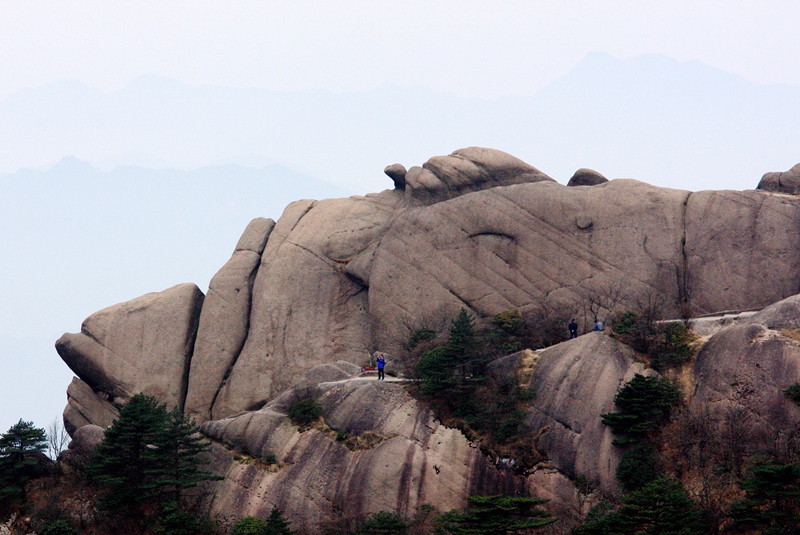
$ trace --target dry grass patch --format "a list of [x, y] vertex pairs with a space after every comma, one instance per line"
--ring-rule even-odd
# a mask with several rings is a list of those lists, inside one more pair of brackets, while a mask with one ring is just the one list
[[781, 336], [788, 338], [800, 343], [800, 329], [784, 329], [779, 331]]
[[529, 349], [525, 349], [522, 353], [522, 357], [520, 361], [520, 368], [517, 374], [518, 381], [520, 386], [525, 387], [529, 386], [531, 380], [540, 356], [540, 354]]
[[357, 435], [349, 436], [342, 441], [348, 449], [352, 451], [361, 451], [371, 449], [392, 437], [385, 436], [372, 431], [365, 431]]

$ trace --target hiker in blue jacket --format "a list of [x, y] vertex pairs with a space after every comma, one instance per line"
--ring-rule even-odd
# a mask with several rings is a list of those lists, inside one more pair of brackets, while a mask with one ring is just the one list
[[378, 380], [385, 380], [385, 376], [384, 372], [385, 366], [385, 360], [383, 355], [382, 354], [377, 357], [377, 362]]

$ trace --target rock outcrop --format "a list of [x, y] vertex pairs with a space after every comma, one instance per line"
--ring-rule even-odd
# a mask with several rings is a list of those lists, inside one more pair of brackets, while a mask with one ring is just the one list
[[94, 390], [86, 382], [74, 377], [67, 390], [67, 398], [68, 402], [63, 414], [63, 418], [65, 430], [72, 436], [83, 426], [94, 425], [104, 428], [112, 424], [119, 414], [118, 408], [108, 401], [108, 395]]
[[592, 186], [608, 182], [608, 179], [598, 172], [587, 168], [579, 168], [570, 179], [567, 184], [568, 187], [581, 186]]
[[[695, 314], [760, 307], [796, 293], [800, 259], [800, 198], [759, 191], [688, 192], [657, 187], [629, 179], [606, 182], [589, 187], [564, 187], [519, 159], [498, 151], [469, 147], [407, 171], [405, 187], [365, 196], [321, 201], [302, 200], [290, 205], [276, 224], [262, 218], [251, 223], [228, 264], [214, 277], [200, 318], [192, 362], [187, 375], [200, 299], [199, 291], [187, 290], [185, 300], [157, 309], [134, 300], [91, 316], [80, 335], [64, 335], [58, 349], [83, 381], [118, 405], [133, 391], [151, 391], [172, 406], [184, 406], [197, 420], [217, 419], [260, 407], [299, 380], [311, 366], [344, 360], [361, 366], [375, 349], [401, 354], [410, 333], [426, 324], [441, 323], [465, 307], [481, 319], [512, 308], [523, 310], [541, 305], [580, 309], [587, 299], [610, 288], [624, 286], [628, 304], [649, 292], [661, 295], [673, 315], [689, 307]], [[170, 333], [150, 329], [147, 337], [133, 335], [144, 328], [133, 318], [144, 318]], [[159, 377], [137, 371], [152, 368], [141, 358], [151, 356]], [[403, 167], [395, 164], [387, 170], [398, 181]]]
[[[436, 421], [428, 408], [408, 395], [400, 383], [352, 378], [289, 390], [260, 410], [232, 418], [207, 422], [202, 427], [203, 432], [229, 449], [215, 451], [213, 469], [226, 477], [214, 490], [210, 506], [211, 514], [229, 524], [246, 515], [265, 516], [274, 507], [279, 507], [293, 520], [292, 528], [319, 533], [321, 523], [337, 521], [342, 514], [356, 519], [375, 512], [391, 510], [410, 517], [425, 503], [442, 512], [464, 505], [469, 494], [536, 492], [527, 478], [497, 467], [459, 432]], [[307, 396], [314, 396], [322, 404], [325, 424], [301, 432], [285, 415], [293, 401]], [[570, 506], [574, 488], [563, 475], [550, 473], [549, 497]], [[272, 454], [277, 464], [268, 466], [262, 461]], [[249, 455], [235, 460], [236, 451]], [[568, 485], [559, 487], [559, 478]]]
[[601, 415], [615, 410], [614, 398], [618, 390], [638, 373], [646, 374], [644, 364], [634, 361], [634, 353], [630, 348], [601, 333], [589, 333], [541, 352], [535, 365], [530, 385], [536, 393], [531, 412], [526, 423], [535, 430], [547, 429], [538, 440], [538, 447], [547, 452], [550, 462], [563, 473], [574, 479], [581, 475], [608, 496], [620, 491], [615, 477], [620, 451], [612, 444], [614, 437], [610, 429], [601, 423]]
[[252, 299], [252, 288], [267, 240], [276, 223], [270, 219], [258, 218], [251, 222], [240, 239], [231, 258], [211, 280], [199, 320], [198, 334], [194, 349], [184, 412], [201, 422], [211, 417], [211, 408], [220, 389], [241, 351], [247, 336]]
[[800, 193], [800, 164], [797, 164], [789, 170], [785, 172], [771, 172], [764, 175], [758, 185], [757, 189], [766, 191], [796, 195]]
[[[101, 310], [85, 320], [79, 334], [65, 334], [55, 343], [58, 353], [68, 366], [95, 392], [102, 392], [109, 402], [121, 405], [138, 392], [153, 396], [169, 407], [183, 409], [190, 363], [197, 331], [197, 326], [204, 295], [194, 284], [182, 284], [161, 292], [153, 293]], [[103, 414], [98, 421], [91, 417], [90, 423], [103, 424]]]
[[[407, 513], [426, 502], [442, 509], [463, 506], [468, 493], [511, 491], [552, 497], [556, 506], [574, 510], [571, 478], [581, 475], [607, 495], [618, 490], [613, 476], [619, 455], [599, 415], [613, 410], [613, 397], [621, 385], [642, 369], [630, 349], [601, 334], [589, 334], [540, 352], [530, 363], [522, 353], [497, 362], [495, 371], [526, 369], [528, 386], [538, 393], [526, 422], [539, 432], [537, 446], [547, 454], [550, 468], [522, 476], [499, 468], [459, 432], [445, 427], [396, 383], [359, 380], [355, 375], [375, 351], [387, 351], [400, 373], [409, 336], [418, 328], [444, 325], [464, 307], [482, 322], [505, 310], [547, 307], [577, 312], [598, 296], [616, 292], [620, 306], [634, 307], [643, 296], [658, 296], [671, 314], [751, 310], [797, 294], [800, 269], [800, 197], [786, 195], [787, 179], [778, 180], [783, 190], [689, 192], [657, 187], [630, 179], [607, 181], [597, 173], [579, 169], [569, 187], [560, 185], [535, 168], [507, 154], [473, 146], [408, 169], [396, 163], [386, 169], [395, 189], [344, 199], [298, 201], [288, 206], [278, 221], [255, 219], [247, 228], [228, 263], [213, 278], [206, 298], [195, 285], [186, 284], [111, 307], [88, 317], [79, 334], [65, 334], [57, 343], [58, 352], [79, 377], [69, 386], [65, 426], [75, 438], [86, 425], [107, 426], [131, 395], [142, 391], [193, 416], [216, 441], [212, 464], [225, 479], [217, 485], [209, 507], [230, 519], [280, 506], [304, 529], [336, 518], [346, 505], [355, 515], [387, 509]], [[791, 331], [800, 328], [800, 299], [793, 297], [748, 318], [740, 315], [730, 328], [716, 321], [692, 371], [692, 409], [728, 414], [735, 408], [766, 435], [778, 433], [780, 422], [800, 423], [800, 409], [786, 401], [781, 392], [800, 375], [800, 350]], [[301, 432], [285, 416], [291, 401], [311, 392], [322, 401], [326, 425]], [[333, 428], [353, 438], [353, 443], [336, 439]], [[264, 465], [270, 453], [279, 464]]]
[[713, 336], [704, 346], [697, 356], [692, 375], [695, 387], [692, 399], [692, 412], [698, 414], [708, 413], [721, 426], [735, 426], [748, 436], [743, 439], [751, 450], [770, 451], [783, 446], [790, 440], [799, 441], [795, 431], [800, 424], [800, 408], [785, 397], [783, 390], [800, 380], [800, 346], [797, 339], [800, 322], [800, 296], [794, 296], [775, 304], [752, 316], [745, 323], [732, 326]]

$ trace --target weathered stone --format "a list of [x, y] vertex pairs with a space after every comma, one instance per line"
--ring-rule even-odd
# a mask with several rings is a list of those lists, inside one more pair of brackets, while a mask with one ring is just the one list
[[795, 295], [773, 304], [754, 314], [749, 318], [748, 323], [763, 325], [765, 328], [773, 330], [793, 330], [800, 329], [800, 295]]
[[529, 387], [535, 389], [536, 395], [526, 423], [541, 434], [537, 447], [545, 452], [553, 465], [572, 479], [582, 475], [605, 494], [610, 495], [619, 490], [615, 475], [620, 452], [612, 443], [614, 437], [610, 429], [601, 422], [601, 414], [615, 411], [614, 398], [619, 388], [632, 379], [636, 373], [645, 373], [644, 365], [634, 361], [634, 353], [630, 348], [601, 333], [590, 333], [541, 351], [534, 365]]
[[68, 403], [63, 414], [64, 427], [70, 436], [74, 437], [77, 430], [88, 425], [94, 425], [104, 428], [112, 424], [119, 414], [118, 409], [106, 399], [107, 397], [94, 391], [89, 385], [77, 378], [73, 379], [67, 390], [67, 397]]
[[546, 181], [555, 181], [534, 167], [502, 151], [477, 147], [457, 150], [448, 156], [438, 156], [430, 159], [421, 167], [411, 167], [406, 176], [406, 195], [408, 199], [426, 204], [454, 198], [463, 194], [499, 186]]
[[406, 183], [406, 175], [407, 171], [405, 167], [399, 163], [395, 163], [386, 167], [383, 172], [392, 179], [394, 183], [396, 189], [404, 190]]
[[169, 407], [183, 408], [191, 355], [193, 349], [203, 294], [194, 284], [182, 284], [158, 293], [153, 293], [99, 311], [85, 320], [79, 334], [65, 334], [55, 344], [60, 356], [75, 373], [94, 390], [107, 394], [111, 403], [122, 405], [137, 392], [155, 397]]
[[745, 310], [773, 303], [798, 292], [797, 275], [800, 271], [800, 225], [800, 204], [797, 198], [756, 191], [702, 191], [689, 195], [685, 213], [686, 295], [693, 306], [695, 314], [716, 312], [722, 310]]
[[212, 415], [217, 419], [258, 407], [296, 382], [314, 365], [344, 360], [364, 365], [372, 349], [369, 338], [370, 323], [367, 306], [367, 289], [362, 281], [346, 274], [347, 264], [382, 238], [396, 213], [403, 205], [403, 194], [395, 190], [366, 197], [355, 197], [290, 205], [277, 223], [270, 237], [255, 280], [248, 336], [243, 349], [215, 402]]
[[243, 347], [248, 332], [252, 298], [252, 286], [269, 236], [275, 225], [274, 220], [259, 218], [251, 222], [243, 234], [231, 258], [211, 280], [200, 317], [197, 338], [191, 363], [185, 407], [184, 411], [199, 423], [211, 418], [211, 408], [219, 391]]
[[771, 172], [767, 173], [763, 176], [756, 189], [766, 191], [796, 195], [800, 194], [800, 164], [797, 164], [789, 170], [785, 172]]
[[272, 469], [256, 463], [244, 464], [218, 455], [215, 470], [227, 476], [217, 489], [210, 505], [212, 515], [230, 523], [246, 515], [264, 516], [273, 507], [280, 507], [292, 521], [292, 528], [307, 532], [319, 532], [320, 523], [337, 519], [341, 511], [356, 517], [389, 509], [411, 517], [426, 502], [441, 511], [464, 506], [468, 495], [521, 492], [527, 487], [525, 478], [500, 470], [457, 430], [442, 426], [424, 405], [410, 397], [399, 384], [357, 379], [343, 382], [319, 384], [313, 393], [318, 396], [327, 425], [348, 435], [348, 439], [337, 441], [335, 432], [315, 428], [301, 433], [284, 415], [290, 400], [309, 392], [305, 389], [294, 395], [288, 392], [259, 411], [224, 420], [207, 422], [202, 427], [203, 433], [231, 447], [243, 449], [258, 460], [272, 453], [280, 464]]
[[[390, 352], [399, 352], [413, 330], [430, 323], [446, 323], [464, 307], [479, 317], [487, 317], [506, 310], [521, 309], [542, 302], [580, 308], [588, 292], [624, 282], [629, 301], [651, 290], [660, 293], [668, 304], [677, 302], [680, 294], [677, 282], [682, 278], [683, 205], [690, 192], [660, 188], [632, 180], [617, 180], [590, 188], [569, 188], [550, 181], [499, 187], [398, 214], [376, 251], [369, 274], [369, 311], [375, 326], [372, 337], [375, 346]], [[576, 223], [576, 214], [589, 219], [591, 224]]]
[[793, 437], [787, 430], [796, 429], [800, 424], [800, 408], [786, 398], [783, 392], [790, 385], [800, 381], [800, 348], [796, 341], [758, 323], [742, 325], [735, 325], [715, 335], [706, 343], [697, 356], [692, 373], [695, 385], [691, 405], [691, 413], [699, 416], [706, 414], [718, 429], [716, 433], [722, 440], [733, 435], [739, 436], [740, 446], [752, 452], [776, 453], [782, 442]]
[[87, 455], [91, 455], [99, 444], [105, 439], [105, 431], [103, 427], [92, 425], [86, 425], [77, 430], [71, 440], [68, 447], [70, 449]]
[[596, 171], [586, 168], [579, 168], [570, 179], [567, 184], [568, 187], [581, 186], [592, 186], [608, 182], [608, 179]]

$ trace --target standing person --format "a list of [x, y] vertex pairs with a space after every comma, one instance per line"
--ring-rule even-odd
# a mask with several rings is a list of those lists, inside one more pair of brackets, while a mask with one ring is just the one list
[[573, 318], [569, 324], [568, 326], [569, 332], [569, 337], [570, 339], [577, 338], [578, 334], [577, 335], [578, 325], [575, 319]]
[[383, 354], [379, 354], [377, 361], [378, 380], [385, 380], [385, 375], [384, 371], [385, 367], [385, 360]]

